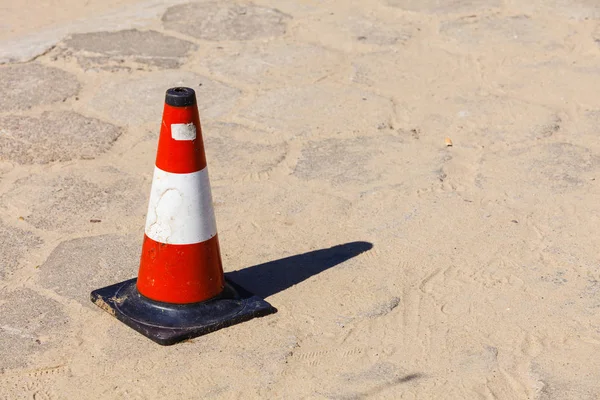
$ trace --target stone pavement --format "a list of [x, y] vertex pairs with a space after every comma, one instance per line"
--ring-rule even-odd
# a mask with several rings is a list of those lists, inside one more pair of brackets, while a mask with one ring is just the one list
[[[127, 27], [127, 15], [110, 17], [119, 28], [79, 29], [28, 58], [5, 56], [0, 73], [0, 399], [153, 398], [407, 398], [594, 399], [600, 397], [600, 273], [598, 253], [600, 146], [600, 2], [589, 0], [476, 0], [286, 1], [260, 0], [255, 3], [206, 1], [177, 4], [161, 10], [160, 17]], [[225, 268], [250, 289], [267, 296], [280, 312], [168, 348], [159, 347], [103, 313], [89, 301], [89, 291], [136, 275], [165, 89], [178, 85], [191, 86], [197, 93]], [[361, 254], [353, 246], [356, 241], [372, 243], [373, 248]], [[454, 147], [444, 146], [446, 136], [453, 138]]]

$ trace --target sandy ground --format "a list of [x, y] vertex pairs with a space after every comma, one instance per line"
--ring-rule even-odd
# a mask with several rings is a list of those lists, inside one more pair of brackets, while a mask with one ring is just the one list
[[[247, 398], [334, 399], [599, 399], [600, 395], [600, 273], [598, 252], [600, 217], [600, 3], [595, 0], [441, 0], [196, 2], [115, 0], [23, 2], [1, 0], [0, 5], [0, 273], [0, 399], [136, 399]], [[165, 89], [184, 84], [197, 90], [225, 269], [231, 278], [272, 302], [279, 312], [171, 347], [160, 347], [104, 313], [89, 301], [90, 290], [136, 276]]]

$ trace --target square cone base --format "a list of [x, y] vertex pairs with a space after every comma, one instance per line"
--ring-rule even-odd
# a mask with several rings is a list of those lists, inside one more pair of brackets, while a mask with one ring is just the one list
[[226, 284], [222, 293], [218, 296], [203, 302], [187, 304], [173, 304], [154, 301], [141, 295], [138, 291], [136, 286], [137, 278], [129, 280], [96, 290], [91, 293], [91, 301], [128, 326], [157, 343], [163, 345], [171, 345], [181, 341], [196, 337], [236, 324], [273, 313], [278, 311], [264, 300], [258, 297], [226, 278]]

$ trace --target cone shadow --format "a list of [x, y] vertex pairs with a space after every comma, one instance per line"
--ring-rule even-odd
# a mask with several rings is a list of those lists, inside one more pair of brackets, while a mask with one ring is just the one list
[[225, 274], [228, 278], [252, 292], [259, 297], [265, 298], [284, 290], [326, 270], [344, 262], [374, 247], [372, 243], [360, 241], [338, 245], [330, 248], [317, 250], [272, 261]]

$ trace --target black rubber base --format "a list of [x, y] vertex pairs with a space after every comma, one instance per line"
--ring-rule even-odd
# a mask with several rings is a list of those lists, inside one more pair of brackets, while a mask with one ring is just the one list
[[119, 320], [148, 338], [162, 345], [171, 345], [184, 340], [193, 338], [239, 323], [276, 312], [277, 310], [264, 300], [250, 293], [226, 278], [226, 287], [218, 297], [202, 302], [182, 305], [157, 302], [145, 297], [138, 292], [136, 278], [96, 290], [91, 293], [91, 301]]

